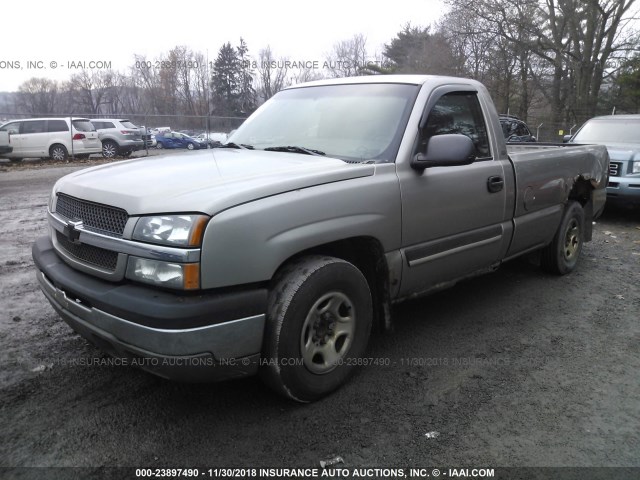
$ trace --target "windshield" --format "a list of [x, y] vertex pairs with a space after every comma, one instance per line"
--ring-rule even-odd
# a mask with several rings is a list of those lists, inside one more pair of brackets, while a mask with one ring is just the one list
[[582, 128], [578, 131], [572, 141], [574, 143], [590, 143], [603, 144], [632, 143], [636, 144], [640, 143], [640, 118], [634, 119], [594, 119], [586, 122]]
[[292, 146], [323, 152], [327, 155], [347, 160], [370, 160], [393, 161], [395, 156], [419, 87], [414, 84], [375, 84], [333, 85], [292, 89], [280, 92], [262, 106], [229, 138], [229, 143], [252, 146], [257, 149]]

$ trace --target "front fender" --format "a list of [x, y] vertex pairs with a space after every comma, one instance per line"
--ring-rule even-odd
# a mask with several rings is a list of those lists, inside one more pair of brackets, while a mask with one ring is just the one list
[[209, 223], [204, 234], [201, 261], [201, 287], [207, 289], [268, 281], [284, 262], [299, 252], [328, 243], [352, 237], [367, 236], [378, 239], [386, 252], [400, 248], [401, 220], [401, 203], [400, 192], [394, 164], [377, 165], [375, 175], [305, 188], [255, 200], [226, 210], [214, 216]]

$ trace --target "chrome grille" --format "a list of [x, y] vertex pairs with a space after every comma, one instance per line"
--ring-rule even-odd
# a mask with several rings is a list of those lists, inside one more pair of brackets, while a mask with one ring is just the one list
[[620, 172], [622, 164], [620, 163], [615, 162], [611, 162], [609, 166], [609, 176], [620, 176]]
[[60, 232], [56, 230], [56, 238], [59, 246], [67, 253], [78, 260], [110, 271], [115, 271], [117, 264], [118, 256], [117, 252], [112, 251], [86, 244], [76, 244], [70, 241]]
[[56, 213], [70, 220], [82, 220], [85, 229], [112, 236], [121, 237], [124, 231], [125, 225], [128, 219], [128, 215], [126, 211], [118, 208], [82, 200], [60, 193], [57, 200], [56, 207]]

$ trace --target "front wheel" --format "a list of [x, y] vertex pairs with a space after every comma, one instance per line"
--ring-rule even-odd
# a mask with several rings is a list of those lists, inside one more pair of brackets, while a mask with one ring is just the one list
[[195, 144], [189, 143], [187, 145], [187, 149], [189, 150], [193, 150], [195, 148], [194, 145]]
[[118, 154], [118, 150], [119, 150], [118, 146], [115, 142], [109, 141], [104, 141], [102, 147], [102, 154], [104, 158], [110, 158], [108, 159], [115, 158]]
[[368, 284], [364, 276], [354, 265], [338, 258], [321, 256], [308, 256], [293, 262], [275, 276], [269, 298], [266, 328], [260, 374], [264, 381], [279, 393], [299, 402], [309, 402], [321, 398], [341, 386], [359, 363], [367, 345], [372, 323], [372, 300]]
[[158, 142], [156, 146], [157, 149], [163, 149], [164, 147], [164, 145], [160, 142]]
[[582, 248], [584, 241], [584, 231], [585, 215], [582, 206], [577, 201], [572, 201], [567, 206], [559, 228], [551, 243], [542, 250], [541, 261], [541, 265], [544, 270], [553, 273], [561, 275], [567, 274], [573, 271], [577, 264]]

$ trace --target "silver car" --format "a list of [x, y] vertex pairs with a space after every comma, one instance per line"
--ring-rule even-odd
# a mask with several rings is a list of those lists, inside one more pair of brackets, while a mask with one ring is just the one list
[[101, 119], [92, 119], [91, 121], [98, 132], [102, 145], [102, 153], [105, 158], [112, 158], [116, 156], [128, 156], [134, 151], [144, 148], [144, 142], [140, 128], [127, 119], [116, 119], [105, 118]]

